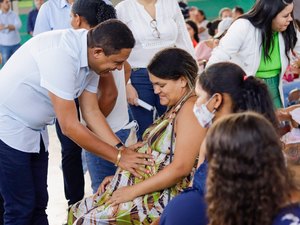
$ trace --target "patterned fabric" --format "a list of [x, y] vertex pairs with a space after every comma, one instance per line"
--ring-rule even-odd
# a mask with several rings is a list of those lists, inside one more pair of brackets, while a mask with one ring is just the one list
[[[150, 175], [146, 173], [142, 179], [135, 177], [127, 171], [118, 168], [114, 177], [107, 189], [103, 194], [91, 196], [75, 204], [70, 211], [68, 224], [83, 225], [117, 224], [120, 225], [131, 224], [138, 225], [142, 224], [144, 225], [149, 224], [161, 215], [162, 212], [169, 200], [168, 196], [170, 192], [171, 199], [178, 194], [189, 185], [191, 176], [191, 174], [183, 179], [175, 185], [170, 188], [141, 196], [129, 202], [123, 203], [113, 207], [105, 204], [114, 191], [115, 190], [122, 187], [136, 184], [154, 175], [170, 164], [170, 146], [173, 120], [188, 96], [186, 96], [174, 109], [173, 111], [169, 110], [165, 115], [171, 115], [166, 118], [164, 116], [159, 119], [144, 132], [143, 139], [147, 141], [142, 147], [138, 149], [138, 152], [143, 153], [151, 153], [154, 159], [155, 165], [151, 167], [147, 165], [147, 169], [151, 171]], [[175, 141], [173, 141], [173, 150], [175, 145]]]

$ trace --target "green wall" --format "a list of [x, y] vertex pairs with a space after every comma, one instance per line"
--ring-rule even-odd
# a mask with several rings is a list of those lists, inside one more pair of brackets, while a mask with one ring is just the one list
[[253, 4], [254, 4], [255, 0], [189, 0], [188, 3], [189, 6], [195, 6], [201, 9], [205, 12], [206, 16], [209, 20], [211, 20], [217, 17], [218, 17], [219, 10], [224, 7], [227, 7], [232, 8], [236, 6], [239, 6], [243, 8], [245, 12], [249, 10]]

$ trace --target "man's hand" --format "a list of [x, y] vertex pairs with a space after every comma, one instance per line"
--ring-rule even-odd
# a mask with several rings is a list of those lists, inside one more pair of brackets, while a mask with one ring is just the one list
[[121, 150], [122, 152], [121, 161], [120, 159], [119, 165], [122, 169], [126, 170], [133, 174], [133, 175], [137, 177], [142, 178], [142, 177], [144, 173], [148, 173], [148, 171], [145, 167], [145, 165], [153, 166], [153, 159], [152, 155], [142, 153], [138, 153], [133, 150], [129, 148], [123, 148], [125, 149]]
[[0, 30], [6, 29], [6, 26], [4, 24], [0, 24]]

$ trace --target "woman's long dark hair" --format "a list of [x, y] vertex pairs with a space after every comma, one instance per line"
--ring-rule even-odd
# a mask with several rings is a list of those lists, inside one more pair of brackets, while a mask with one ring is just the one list
[[255, 113], [248, 113], [234, 114], [224, 117], [215, 122], [208, 132], [206, 142], [207, 159], [209, 163], [206, 198], [208, 206], [209, 225], [271, 225], [273, 217], [277, 214], [279, 209], [289, 200], [289, 194], [292, 188], [292, 179], [289, 171], [286, 167], [284, 157], [281, 148], [281, 144], [276, 134], [274, 127], [263, 117]]
[[185, 21], [187, 25], [188, 24], [194, 31], [194, 33], [193, 37], [196, 41], [197, 43], [199, 42], [198, 29], [197, 24], [191, 20], [187, 20]]
[[[288, 5], [293, 3], [293, 0], [257, 0], [255, 4], [248, 13], [244, 14], [241, 18], [247, 19], [251, 22], [253, 26], [261, 30], [262, 40], [262, 45], [264, 46], [264, 50], [265, 60], [270, 59], [269, 52], [273, 49], [274, 45], [272, 37], [272, 21], [277, 15], [279, 13]], [[294, 24], [295, 23], [291, 22], [285, 31], [282, 32], [284, 40], [285, 46], [285, 53], [289, 60], [288, 52], [294, 48], [297, 41], [296, 33]], [[293, 18], [293, 13], [292, 16]]]

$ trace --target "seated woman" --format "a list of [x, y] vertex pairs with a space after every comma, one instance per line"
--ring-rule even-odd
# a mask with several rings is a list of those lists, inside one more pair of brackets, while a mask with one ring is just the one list
[[[277, 122], [272, 101], [266, 85], [259, 79], [252, 77], [244, 78], [245, 73], [238, 65], [231, 63], [225, 62], [223, 63], [217, 63], [209, 67], [197, 78], [195, 91], [198, 96], [194, 109], [195, 114], [201, 126], [208, 127], [216, 120], [226, 115], [237, 112], [251, 110], [263, 114], [271, 121], [274, 126], [277, 126]], [[205, 210], [206, 205], [204, 201], [205, 187], [208, 166], [205, 154], [205, 149], [201, 148], [199, 153], [198, 166], [193, 181], [193, 187], [188, 189], [171, 201], [163, 212], [161, 219], [160, 224], [165, 225], [182, 225], [185, 221], [189, 220], [189, 225], [198, 225], [207, 224], [207, 220]]]
[[138, 149], [138, 152], [151, 153], [154, 159], [153, 166], [146, 166], [147, 173], [143, 174], [138, 178], [128, 172], [118, 168], [110, 183], [106, 187], [105, 191], [83, 200], [77, 203], [71, 208], [69, 216], [69, 224], [134, 224], [149, 224], [158, 217], [171, 199], [189, 185], [191, 176], [196, 163], [196, 157], [205, 134], [205, 129], [201, 128], [197, 120], [193, 114], [193, 107], [197, 98], [194, 92], [194, 85], [198, 70], [197, 64], [193, 57], [183, 50], [176, 48], [170, 48], [157, 53], [148, 66], [148, 70], [150, 74], [150, 79], [153, 85], [155, 93], [159, 95], [161, 105], [169, 106], [167, 112], [145, 131], [143, 137], [144, 145]]
[[[207, 181], [207, 190], [206, 197], [209, 221], [209, 225], [233, 225], [240, 224], [247, 225], [258, 224], [271, 225], [273, 219], [277, 214], [279, 209], [290, 201], [290, 195], [292, 188], [291, 174], [286, 166], [281, 144], [273, 125], [259, 114], [248, 112], [229, 116], [218, 121], [212, 126], [208, 132], [206, 143], [207, 158], [209, 165]], [[290, 214], [285, 217], [290, 222], [282, 222], [274, 224], [299, 224], [299, 218], [298, 220]]]

